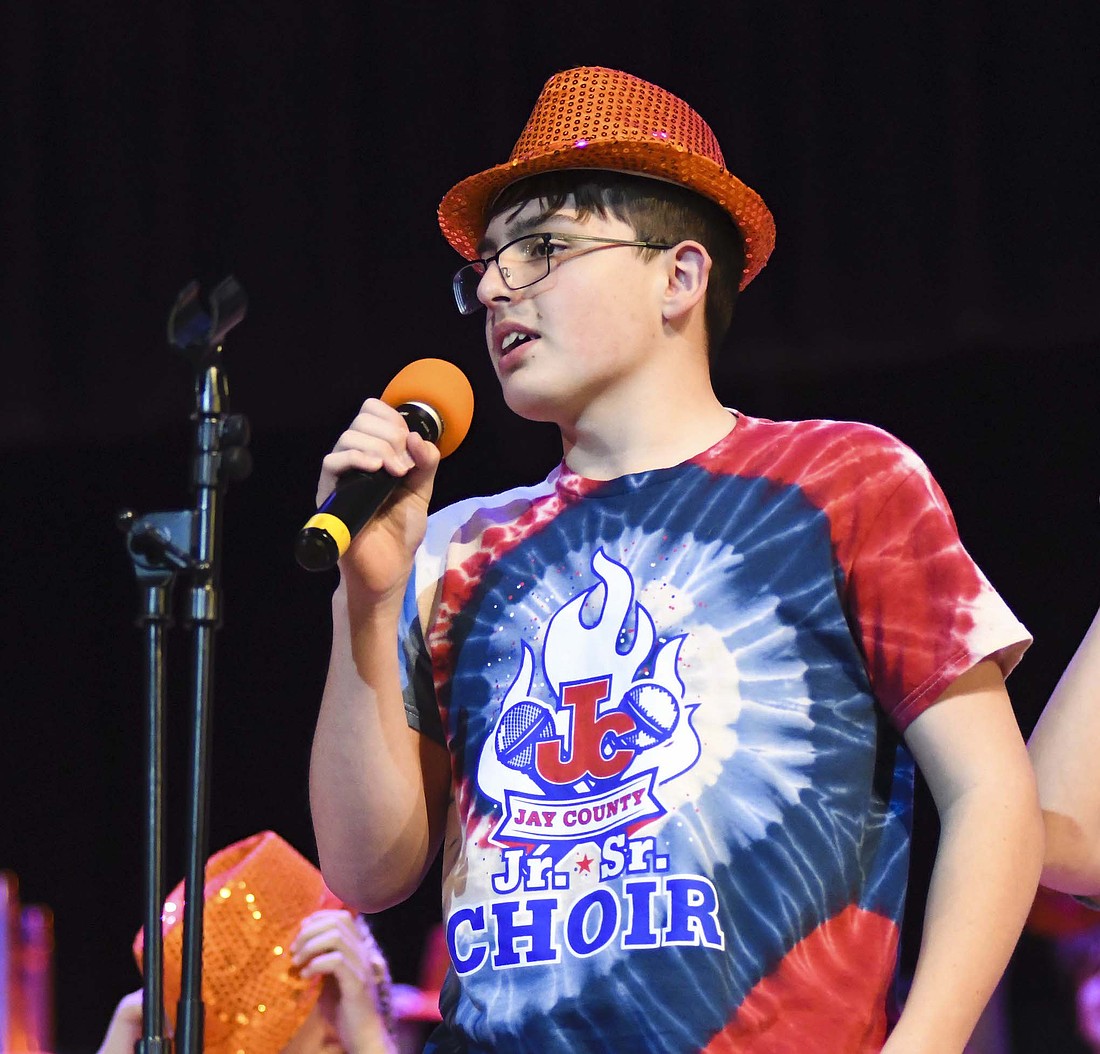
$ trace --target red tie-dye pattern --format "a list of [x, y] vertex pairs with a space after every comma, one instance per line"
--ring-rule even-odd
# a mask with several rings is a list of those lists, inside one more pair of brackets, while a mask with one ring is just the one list
[[844, 606], [854, 633], [861, 643], [875, 697], [902, 730], [943, 692], [953, 678], [982, 656], [971, 656], [966, 639], [974, 627], [971, 605], [988, 586], [961, 545], [947, 501], [920, 461], [898, 441], [871, 426], [832, 421], [774, 422], [743, 418], [729, 438], [698, 457], [695, 462], [715, 473], [760, 476], [780, 485], [797, 485], [809, 502], [824, 512], [829, 523], [834, 553], [844, 577]]
[[[818, 927], [789, 951], [776, 968], [750, 991], [725, 1028], [704, 1047], [704, 1054], [867, 1054], [881, 1050], [886, 1034], [885, 1006], [897, 948], [897, 929], [891, 921], [880, 915], [851, 906]], [[873, 1020], [867, 1020], [867, 1007], [881, 1008]]]

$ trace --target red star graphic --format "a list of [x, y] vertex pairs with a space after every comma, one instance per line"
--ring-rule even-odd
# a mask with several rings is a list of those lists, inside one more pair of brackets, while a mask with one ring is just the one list
[[593, 860], [587, 857], [587, 855], [578, 861], [578, 866], [579, 870], [588, 873]]

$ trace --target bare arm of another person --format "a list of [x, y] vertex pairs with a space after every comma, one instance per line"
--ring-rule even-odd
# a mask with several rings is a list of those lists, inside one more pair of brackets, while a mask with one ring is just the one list
[[324, 461], [318, 492], [318, 504], [328, 495], [340, 474], [350, 469], [384, 470], [401, 480], [388, 502], [353, 542], [340, 564], [341, 580], [333, 599], [333, 637], [329, 669], [313, 743], [310, 773], [310, 800], [321, 867], [329, 887], [346, 902], [366, 911], [376, 911], [403, 900], [417, 887], [441, 843], [449, 792], [449, 760], [444, 748], [408, 726], [402, 697], [398, 642], [399, 615], [415, 552], [425, 534], [428, 504], [439, 459], [438, 449], [409, 430], [400, 414], [377, 399], [369, 400]]
[[1100, 611], [1060, 679], [1029, 740], [1029, 749], [1037, 778], [1046, 832], [1046, 848], [1042, 884], [1067, 893], [1094, 895], [1100, 892], [1100, 777], [1097, 762], [1100, 757]]
[[901, 1018], [883, 1050], [885, 1054], [961, 1054], [1012, 953], [1036, 890], [1042, 855], [1042, 827], [1032, 768], [998, 668], [987, 660], [961, 675], [934, 704], [913, 722], [904, 736], [927, 782], [940, 817], [941, 833], [927, 901], [921, 949], [912, 985]]

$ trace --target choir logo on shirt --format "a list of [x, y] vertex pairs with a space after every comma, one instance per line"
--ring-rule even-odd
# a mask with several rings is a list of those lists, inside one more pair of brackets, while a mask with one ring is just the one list
[[[607, 557], [601, 548], [590, 564], [598, 583], [560, 608], [548, 622], [542, 646], [542, 677], [537, 679], [534, 649], [523, 641], [519, 671], [506, 691], [497, 720], [480, 759], [477, 781], [482, 792], [500, 804], [500, 816], [489, 836], [498, 847], [529, 846], [557, 858], [582, 842], [602, 842], [616, 833], [629, 836], [664, 814], [660, 787], [690, 769], [700, 757], [700, 742], [691, 720], [696, 704], [685, 704], [685, 688], [676, 667], [684, 636], [659, 640], [651, 614], [636, 600], [634, 581], [626, 568]], [[538, 698], [536, 684], [542, 684], [553, 699]]]

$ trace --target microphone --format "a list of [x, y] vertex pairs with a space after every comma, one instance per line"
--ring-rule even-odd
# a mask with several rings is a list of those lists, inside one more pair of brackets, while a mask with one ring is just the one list
[[[467, 435], [473, 415], [473, 393], [469, 382], [460, 369], [445, 360], [427, 358], [411, 362], [397, 374], [382, 393], [381, 399], [404, 417], [409, 428], [437, 446], [443, 458], [453, 452]], [[399, 479], [381, 469], [371, 472], [352, 470], [341, 475], [335, 489], [299, 532], [295, 546], [295, 558], [301, 567], [310, 571], [326, 570], [334, 566], [347, 550], [356, 534], [369, 522], [398, 484]]]

